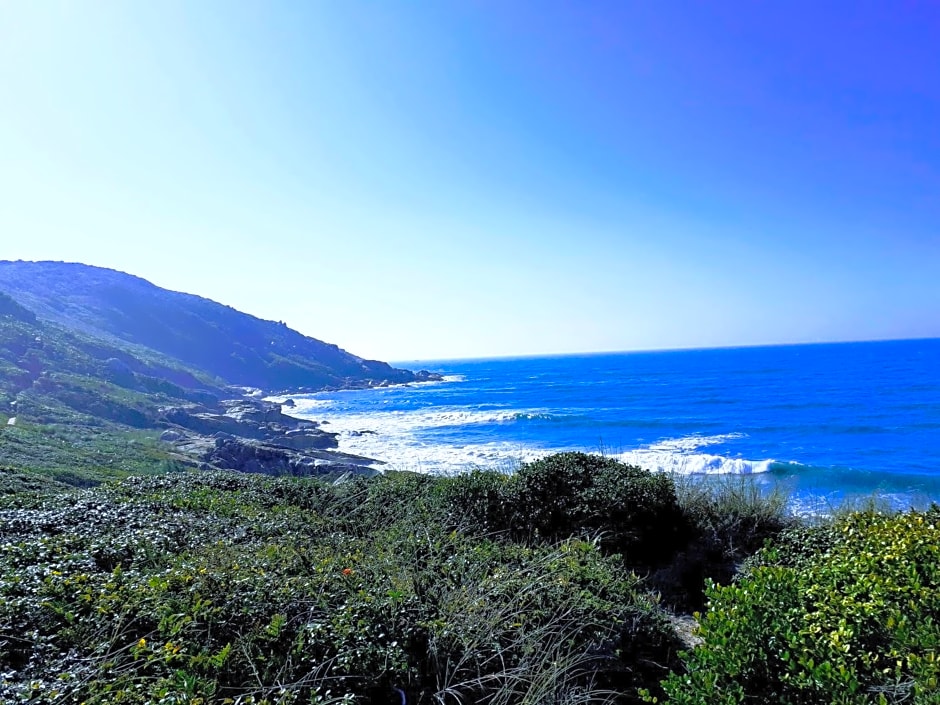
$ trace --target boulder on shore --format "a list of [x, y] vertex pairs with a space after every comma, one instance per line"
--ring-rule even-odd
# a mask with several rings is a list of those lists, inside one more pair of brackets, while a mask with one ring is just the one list
[[252, 472], [270, 475], [287, 475], [304, 477], [343, 472], [353, 472], [357, 474], [371, 476], [379, 472], [369, 466], [374, 462], [370, 459], [334, 452], [326, 452], [318, 454], [302, 453], [274, 445], [248, 439], [220, 437], [216, 439], [214, 448], [205, 455], [204, 461], [218, 468], [246, 472]]
[[373, 475], [378, 472], [373, 467], [378, 461], [337, 451], [337, 434], [322, 430], [317, 423], [284, 415], [280, 405], [243, 398], [220, 402], [218, 408], [210, 409], [197, 405], [174, 407], [162, 410], [162, 421], [169, 427], [161, 435], [161, 440], [172, 443], [178, 451], [198, 459], [205, 467], [271, 475], [311, 476], [341, 473]]

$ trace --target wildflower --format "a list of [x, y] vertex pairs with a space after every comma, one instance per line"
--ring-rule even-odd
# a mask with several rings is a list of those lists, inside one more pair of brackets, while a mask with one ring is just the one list
[[341, 571], [344, 576], [348, 576], [352, 575], [353, 571], [351, 568], [346, 568]]

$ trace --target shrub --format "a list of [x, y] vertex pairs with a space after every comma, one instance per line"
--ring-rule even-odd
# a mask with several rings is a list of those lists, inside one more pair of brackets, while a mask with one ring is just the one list
[[674, 482], [671, 476], [660, 473], [655, 474], [602, 456], [574, 452], [557, 454], [522, 466], [512, 479], [511, 502], [516, 509], [511, 526], [517, 535], [530, 535], [554, 541], [572, 535], [598, 535], [605, 550], [622, 554], [628, 563], [635, 565], [655, 564], [668, 560], [687, 538], [687, 527], [676, 496]]
[[764, 550], [739, 582], [725, 587], [710, 585], [708, 610], [700, 620], [703, 644], [686, 657], [686, 672], [673, 674], [663, 683], [671, 704], [680, 705], [754, 702], [819, 703], [940, 703], [940, 626], [940, 508], [892, 516], [868, 512], [839, 517], [834, 524], [800, 530], [814, 551], [786, 552], [799, 536], [793, 531], [780, 546]]
[[788, 496], [778, 485], [765, 491], [750, 475], [728, 475], [706, 480], [683, 478], [677, 485], [677, 496], [683, 512], [694, 529], [696, 536], [709, 543], [724, 556], [734, 561], [757, 552], [768, 538], [773, 538], [795, 522], [787, 510]]
[[437, 501], [441, 506], [442, 518], [446, 525], [456, 530], [475, 535], [502, 535], [510, 530], [515, 509], [510, 492], [513, 482], [512, 477], [499, 472], [476, 470], [469, 473], [439, 478], [435, 489]]

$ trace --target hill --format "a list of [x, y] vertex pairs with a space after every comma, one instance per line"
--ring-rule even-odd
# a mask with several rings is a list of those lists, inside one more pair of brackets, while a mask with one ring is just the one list
[[173, 456], [156, 441], [162, 412], [164, 408], [197, 404], [215, 406], [226, 393], [220, 381], [149, 350], [135, 351], [46, 322], [0, 291], [0, 465], [40, 469], [66, 481], [79, 482], [129, 472], [151, 472], [165, 469]]
[[0, 291], [43, 321], [53, 322], [67, 329], [114, 343], [154, 352], [229, 384], [257, 387], [266, 390], [363, 386], [407, 382], [422, 378], [411, 371], [392, 368], [387, 363], [360, 358], [332, 344], [303, 335], [281, 323], [264, 320], [199, 296], [166, 290], [140, 278], [114, 270], [73, 263], [50, 262], [0, 261]]
[[304, 336], [279, 323], [262, 320], [200, 297], [168, 291], [128, 274], [83, 265], [46, 262], [0, 262], [0, 465], [35, 470], [71, 484], [90, 484], [129, 473], [147, 474], [185, 466], [296, 475], [367, 471], [375, 461], [337, 452], [335, 435], [319, 429], [316, 423], [289, 418], [277, 406], [244, 396], [246, 386], [268, 390], [369, 386], [434, 378], [431, 374], [394, 369], [385, 363], [363, 360], [332, 345]]

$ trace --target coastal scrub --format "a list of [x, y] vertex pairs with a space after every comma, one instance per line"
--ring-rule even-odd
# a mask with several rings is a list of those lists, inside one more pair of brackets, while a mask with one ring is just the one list
[[708, 606], [701, 618], [700, 635], [704, 643], [685, 656], [685, 667], [663, 682], [672, 705], [708, 705], [750, 702], [858, 705], [865, 703], [940, 703], [940, 507], [927, 511], [893, 515], [870, 512], [844, 513], [830, 523], [797, 528], [757, 555], [741, 578], [727, 586], [709, 585]]

